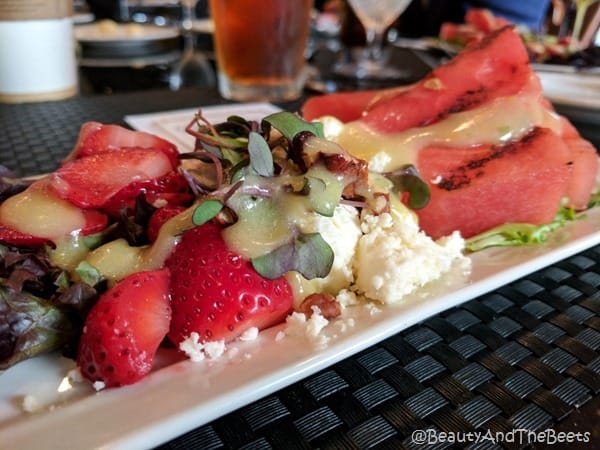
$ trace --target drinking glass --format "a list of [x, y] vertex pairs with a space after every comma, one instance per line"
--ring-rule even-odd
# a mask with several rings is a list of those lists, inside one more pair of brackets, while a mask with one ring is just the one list
[[169, 75], [169, 86], [171, 90], [178, 90], [184, 87], [212, 87], [216, 85], [216, 77], [208, 59], [204, 54], [196, 49], [195, 40], [196, 38], [193, 32], [193, 25], [195, 18], [195, 5], [198, 0], [181, 0], [180, 4], [182, 9], [181, 22], [181, 28], [183, 40], [183, 51], [180, 59], [172, 69]]
[[346, 76], [367, 79], [381, 79], [404, 78], [408, 75], [408, 71], [388, 65], [383, 54], [383, 46], [388, 28], [407, 8], [412, 0], [348, 0], [350, 6], [365, 29], [366, 37], [366, 46], [364, 55], [357, 62], [340, 64], [335, 69], [336, 73]]
[[216, 54], [219, 91], [224, 98], [240, 101], [284, 101], [297, 99], [301, 95], [307, 76], [306, 54], [313, 0], [210, 0], [209, 7], [215, 26], [214, 40]]

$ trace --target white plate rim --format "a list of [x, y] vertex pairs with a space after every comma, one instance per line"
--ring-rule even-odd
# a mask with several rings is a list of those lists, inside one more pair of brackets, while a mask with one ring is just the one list
[[[76, 40], [83, 44], [112, 45], [135, 43], [150, 42], [177, 38], [180, 34], [178, 28], [148, 24], [138, 24], [136, 23], [130, 24], [138, 27], [145, 34], [137, 35], [126, 35], [120, 34], [114, 35], [108, 34], [104, 35], [98, 32], [98, 22], [94, 22], [75, 26], [74, 33]], [[123, 29], [128, 24], [117, 24], [119, 29]]]
[[170, 140], [177, 145], [180, 152], [188, 152], [193, 150], [194, 140], [192, 136], [186, 134], [183, 128], [193, 119], [195, 114], [201, 109], [203, 114], [214, 123], [226, 120], [229, 115], [237, 115], [254, 120], [258, 120], [267, 115], [281, 110], [282, 109], [268, 102], [249, 102], [247, 103], [233, 103], [197, 108], [189, 108], [151, 113], [128, 115], [124, 117], [125, 122], [135, 129], [158, 135]]
[[544, 96], [553, 103], [581, 108], [596, 111], [600, 110], [600, 74], [567, 73], [555, 72], [549, 72], [539, 71], [537, 74], [542, 84]]
[[[392, 311], [398, 314], [380, 315], [358, 314], [363, 320], [349, 333], [342, 334], [324, 349], [306, 348], [305, 343], [289, 338], [277, 343], [275, 336], [280, 326], [261, 333], [258, 341], [238, 344], [238, 357], [200, 364], [184, 361], [157, 371], [136, 385], [94, 393], [59, 406], [53, 410], [31, 415], [23, 414], [0, 422], [0, 442], [9, 443], [15, 449], [45, 448], [49, 450], [63, 448], [65, 435], [73, 448], [100, 448], [123, 449], [149, 448], [158, 445], [272, 393], [373, 345], [429, 317], [452, 308], [529, 274], [590, 248], [600, 243], [600, 209], [590, 210], [581, 220], [570, 223], [551, 236], [546, 244], [527, 247], [490, 249], [473, 255], [473, 273], [469, 279], [448, 290], [446, 286], [426, 301], [413, 301]], [[14, 370], [20, 370], [18, 365], [0, 375], [0, 391], [3, 376]], [[0, 396], [0, 406], [15, 399]], [[240, 113], [240, 106], [235, 106], [235, 114]], [[32, 363], [47, 364], [44, 359]], [[219, 106], [221, 112], [231, 110]], [[52, 355], [46, 358], [52, 363]]]

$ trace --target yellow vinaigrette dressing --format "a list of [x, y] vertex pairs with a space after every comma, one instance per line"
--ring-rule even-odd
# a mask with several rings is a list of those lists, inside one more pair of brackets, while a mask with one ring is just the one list
[[549, 128], [557, 133], [561, 133], [562, 125], [560, 117], [542, 105], [537, 95], [520, 95], [498, 98], [482, 106], [472, 110], [451, 114], [442, 121], [428, 126], [413, 128], [398, 133], [382, 134], [357, 121], [342, 125], [330, 118], [323, 118], [325, 125], [327, 138], [333, 140], [356, 157], [370, 161], [378, 154], [386, 154], [385, 165], [376, 168], [381, 171], [393, 170], [405, 164], [416, 164], [419, 150], [431, 145], [445, 145], [449, 147], [467, 147], [480, 144], [498, 144], [517, 138], [533, 127], [538, 126]]
[[30, 188], [5, 200], [0, 206], [0, 223], [18, 231], [54, 241], [60, 240], [67, 235], [82, 229], [85, 225], [85, 217], [82, 210], [65, 200], [60, 199], [53, 195], [43, 188]]

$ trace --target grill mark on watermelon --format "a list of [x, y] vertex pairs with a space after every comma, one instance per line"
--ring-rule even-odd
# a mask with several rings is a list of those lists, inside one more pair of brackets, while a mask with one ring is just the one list
[[[420, 126], [425, 126], [430, 125], [435, 122], [443, 120], [452, 114], [469, 110], [477, 107], [487, 102], [490, 98], [490, 92], [483, 86], [481, 86], [477, 89], [469, 89], [464, 92], [464, 94], [458, 96], [455, 102], [445, 110], [439, 113], [434, 120], [428, 120], [420, 124]], [[509, 71], [513, 74], [518, 73], [519, 67], [515, 65], [511, 65]]]
[[468, 110], [476, 107], [486, 102], [489, 97], [486, 92], [485, 88], [482, 86], [475, 90], [468, 90], [462, 95], [457, 98], [455, 102], [446, 109], [441, 112], [432, 120], [427, 120], [419, 124], [419, 126], [427, 126], [439, 121], [443, 120], [452, 114]]
[[[528, 145], [540, 135], [543, 130], [539, 127], [534, 127], [517, 141], [512, 141], [505, 144], [494, 145], [490, 147], [490, 152], [487, 156], [472, 160], [462, 165], [455, 168], [450, 175], [442, 177], [439, 183], [435, 184], [439, 188], [448, 191], [456, 190], [469, 185], [473, 179], [485, 175], [485, 170], [485, 165], [494, 160], [504, 157], [508, 154], [515, 153]], [[572, 164], [571, 161], [566, 164]]]

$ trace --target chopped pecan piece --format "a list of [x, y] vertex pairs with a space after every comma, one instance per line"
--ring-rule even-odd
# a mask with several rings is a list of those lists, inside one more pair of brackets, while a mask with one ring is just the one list
[[331, 294], [315, 293], [306, 297], [298, 308], [299, 312], [303, 313], [309, 318], [313, 313], [313, 307], [318, 307], [322, 316], [328, 319], [335, 318], [341, 314], [341, 306], [337, 300]]

